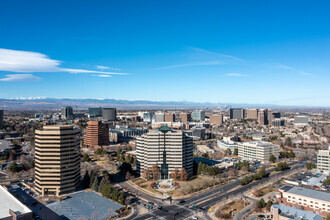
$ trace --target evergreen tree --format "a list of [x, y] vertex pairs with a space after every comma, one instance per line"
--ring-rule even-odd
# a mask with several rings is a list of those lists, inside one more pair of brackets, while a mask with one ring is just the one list
[[123, 205], [124, 205], [125, 201], [125, 196], [123, 192], [122, 191], [119, 195], [118, 200], [119, 203]]
[[102, 188], [102, 192], [101, 190], [102, 196], [103, 196], [107, 198], [110, 198], [111, 194], [111, 189], [109, 188], [111, 188], [109, 183], [107, 181]]
[[92, 190], [97, 191], [99, 186], [99, 182], [97, 177], [95, 177], [93, 182], [92, 187], [91, 185]]
[[236, 148], [235, 147], [234, 152], [233, 154], [237, 156], [238, 154], [238, 148]]
[[267, 210], [270, 211], [270, 209], [273, 204], [274, 203], [270, 200], [268, 200], [268, 201], [265, 207], [266, 207]]
[[97, 190], [99, 192], [101, 192], [103, 187], [106, 182], [106, 179], [103, 177], [101, 181]]
[[272, 153], [269, 158], [269, 161], [273, 163], [275, 163], [276, 159], [274, 155]]

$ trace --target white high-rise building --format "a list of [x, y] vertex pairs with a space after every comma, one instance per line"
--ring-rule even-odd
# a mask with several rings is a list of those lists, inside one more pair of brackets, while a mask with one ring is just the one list
[[266, 163], [269, 161], [269, 157], [274, 154], [275, 158], [279, 158], [279, 147], [269, 142], [260, 141], [256, 141], [254, 142], [250, 142], [240, 143], [238, 149], [238, 156], [243, 159], [257, 160]]
[[137, 160], [137, 170], [138, 174], [142, 174], [142, 171], [147, 168], [151, 169], [153, 165], [157, 165], [160, 169], [160, 179], [166, 179], [170, 178], [170, 174], [176, 169], [180, 170], [181, 168], [185, 168], [190, 177], [193, 173], [193, 140], [188, 135], [181, 131], [172, 131], [168, 126], [163, 126], [155, 131], [147, 133], [137, 138], [136, 146]]
[[319, 150], [318, 154], [317, 155], [317, 168], [319, 171], [323, 171], [325, 173], [330, 174], [330, 145], [328, 150]]

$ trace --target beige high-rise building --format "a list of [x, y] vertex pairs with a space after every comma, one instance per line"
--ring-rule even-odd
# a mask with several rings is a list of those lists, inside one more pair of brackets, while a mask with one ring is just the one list
[[247, 115], [246, 119], [248, 119], [257, 120], [258, 118], [258, 109], [247, 109]]
[[165, 113], [165, 122], [175, 122], [175, 114], [173, 113]]
[[190, 122], [191, 120], [191, 113], [180, 113], [181, 121], [182, 122]]
[[180, 170], [181, 168], [185, 168], [190, 177], [193, 173], [193, 140], [188, 135], [181, 131], [175, 131], [166, 126], [163, 126], [157, 130], [159, 131], [149, 132], [137, 138], [136, 146], [137, 164], [137, 170], [138, 174], [142, 174], [143, 170], [148, 168], [151, 169], [153, 165], [157, 165], [160, 169], [160, 179], [166, 179], [171, 178], [170, 174], [176, 169]]
[[42, 130], [35, 130], [35, 189], [42, 195], [57, 195], [57, 196], [75, 191], [80, 179], [80, 154], [79, 150], [80, 146], [80, 130], [70, 125], [66, 125], [62, 126], [44, 126]]
[[221, 114], [213, 114], [215, 115], [211, 115], [210, 118], [210, 124], [223, 124], [223, 115]]

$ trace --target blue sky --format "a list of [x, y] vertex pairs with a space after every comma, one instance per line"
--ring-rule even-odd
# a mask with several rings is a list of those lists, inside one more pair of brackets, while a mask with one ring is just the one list
[[246, 1], [206, 1], [176, 1], [82, 1], [20, 1], [13, 0], [0, 2], [0, 98], [31, 97], [109, 98], [160, 100], [181, 100], [201, 102], [245, 103], [316, 106], [330, 106], [330, 54], [329, 1]]

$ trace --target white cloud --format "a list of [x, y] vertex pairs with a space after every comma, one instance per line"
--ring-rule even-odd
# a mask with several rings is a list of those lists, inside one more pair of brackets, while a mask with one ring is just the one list
[[96, 75], [99, 77], [106, 77], [107, 78], [112, 76], [110, 75], [104, 75], [100, 74], [102, 75]]
[[98, 69], [103, 70], [109, 70], [118, 71], [123, 70], [119, 68], [115, 68], [106, 66], [104, 66], [99, 65], [95, 67]]
[[247, 75], [246, 74], [236, 73], [229, 73], [225, 74], [226, 76], [239, 77], [246, 77]]
[[50, 59], [47, 55], [40, 53], [36, 52], [24, 51], [5, 49], [0, 48], [0, 71], [17, 72], [57, 72], [80, 73], [94, 73], [114, 75], [125, 75], [128, 73], [122, 73], [101, 71], [87, 70], [82, 69], [62, 68], [60, 66], [61, 62], [57, 60]]
[[278, 64], [277, 67], [280, 68], [288, 70], [297, 72], [302, 75], [310, 76], [314, 75], [313, 74], [306, 72], [300, 70], [286, 65], [280, 64]]
[[40, 78], [31, 74], [9, 74], [11, 75], [6, 75], [6, 77], [1, 79], [0, 80], [1, 81], [8, 81], [6, 82], [15, 81], [38, 81], [42, 78]]
[[198, 66], [205, 66], [216, 65], [223, 64], [222, 62], [218, 61], [208, 61], [206, 62], [201, 62], [191, 63], [179, 64], [173, 65], [162, 67], [156, 68], [159, 69], [166, 69], [179, 68], [183, 67]]

